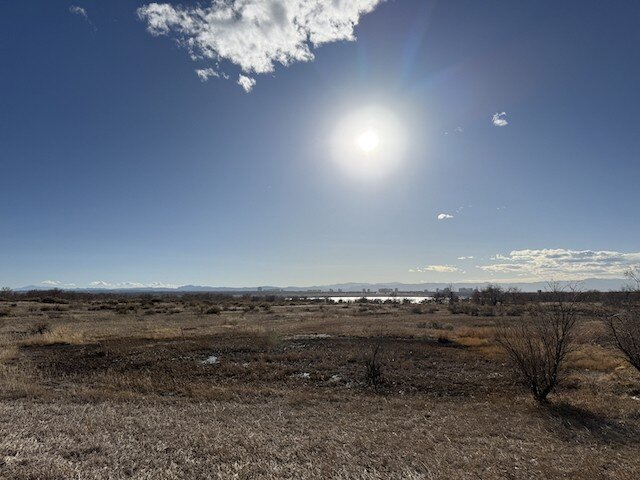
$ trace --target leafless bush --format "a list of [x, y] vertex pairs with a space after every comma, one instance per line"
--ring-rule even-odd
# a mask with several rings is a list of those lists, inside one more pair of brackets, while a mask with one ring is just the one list
[[625, 272], [625, 275], [630, 282], [631, 282], [627, 289], [637, 292], [640, 292], [640, 265], [632, 268]]
[[629, 307], [623, 311], [614, 315], [609, 315], [605, 317], [605, 322], [614, 338], [617, 348], [622, 352], [629, 362], [633, 366], [640, 371], [640, 308], [636, 307]]
[[30, 329], [29, 333], [32, 335], [42, 335], [51, 330], [50, 326], [48, 323], [44, 322], [38, 322]]
[[381, 356], [381, 347], [378, 342], [373, 348], [371, 352], [365, 361], [365, 380], [367, 385], [376, 389], [379, 388], [383, 381], [383, 376]]
[[13, 296], [13, 292], [11, 288], [7, 287], [3, 287], [1, 288], [0, 289], [0, 301], [7, 301], [11, 300]]
[[516, 321], [504, 321], [499, 324], [497, 331], [497, 341], [504, 348], [510, 360], [537, 401], [544, 402], [549, 394], [557, 386], [562, 365], [572, 346], [574, 333], [577, 321], [577, 311], [575, 299], [570, 293], [575, 293], [575, 289], [562, 289], [556, 285], [552, 285], [552, 291], [556, 300], [549, 305], [542, 306], [525, 319]]

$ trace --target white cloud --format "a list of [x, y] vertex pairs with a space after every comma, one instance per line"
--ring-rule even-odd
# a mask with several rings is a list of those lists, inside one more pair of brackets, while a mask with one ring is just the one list
[[454, 218], [454, 216], [450, 214], [443, 213], [439, 213], [437, 217], [438, 220], [445, 220]]
[[544, 279], [567, 280], [583, 280], [589, 278], [622, 278], [627, 270], [632, 267], [640, 264], [640, 253], [625, 253], [610, 251], [577, 250], [559, 249], [539, 249], [513, 250], [506, 256], [499, 254], [491, 258], [495, 263], [477, 267], [487, 272], [514, 275], [518, 278], [536, 280]]
[[73, 288], [77, 286], [73, 283], [68, 283], [66, 284], [62, 282], [55, 280], [45, 280], [39, 283], [42, 284], [40, 285], [56, 288]]
[[78, 15], [88, 20], [88, 15], [85, 9], [81, 7], [73, 5], [69, 7], [69, 11], [74, 14]]
[[503, 112], [499, 113], [495, 113], [492, 117], [492, 122], [494, 126], [499, 127], [504, 127], [508, 125], [509, 123], [506, 118], [507, 113], [503, 111]]
[[252, 90], [256, 83], [256, 79], [240, 74], [237, 83], [239, 85], [248, 93]]
[[200, 79], [201, 81], [206, 82], [209, 78], [214, 77], [219, 77], [219, 74], [212, 68], [205, 68], [201, 69], [196, 69], [195, 71], [197, 75]]
[[410, 269], [410, 273], [424, 273], [428, 272], [445, 273], [451, 273], [460, 272], [460, 269], [457, 267], [449, 265], [428, 265], [428, 266], [416, 268], [417, 269]]
[[83, 18], [95, 31], [95, 27], [96, 28], [91, 20], [88, 15], [87, 10], [82, 7], [74, 5], [73, 5], [69, 7], [69, 12], [75, 15], [77, 15]]
[[312, 49], [326, 43], [355, 40], [354, 30], [361, 16], [374, 10], [384, 0], [210, 0], [207, 5], [175, 6], [168, 3], [150, 3], [138, 9], [137, 14], [146, 24], [149, 32], [154, 36], [164, 35], [171, 36], [187, 49], [192, 59], [203, 59], [218, 62], [224, 60], [239, 67], [245, 73], [273, 73], [276, 64], [287, 66], [295, 62], [306, 62], [315, 59]]
[[98, 281], [94, 281], [89, 284], [89, 288], [114, 289], [127, 289], [150, 288], [176, 288], [179, 286], [177, 285], [160, 282], [143, 283], [139, 282], [116, 282]]
[[459, 260], [469, 260], [474, 259], [474, 256], [462, 256], [457, 258]]

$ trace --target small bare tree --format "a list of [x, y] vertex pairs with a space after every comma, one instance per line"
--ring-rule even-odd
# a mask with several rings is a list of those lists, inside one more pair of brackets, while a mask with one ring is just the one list
[[637, 297], [640, 293], [640, 267], [634, 267], [626, 272], [625, 276], [629, 279], [631, 283], [628, 287], [629, 293], [637, 295], [629, 297], [624, 303], [622, 311], [612, 315], [605, 315], [605, 322], [615, 341], [616, 346], [623, 354], [632, 366], [640, 371], [640, 306], [634, 303], [634, 299], [637, 304]]
[[631, 268], [625, 272], [625, 277], [632, 283], [629, 285], [629, 289], [636, 292], [640, 292], [640, 266], [636, 266]]
[[539, 402], [545, 402], [548, 396], [558, 384], [562, 365], [572, 346], [577, 319], [576, 289], [572, 286], [564, 288], [555, 283], [550, 285], [550, 292], [554, 301], [546, 305], [542, 305], [526, 319], [515, 321], [505, 321], [498, 325], [497, 341], [505, 350], [511, 362], [534, 397]]
[[615, 341], [617, 348], [622, 352], [629, 362], [633, 366], [640, 371], [640, 308], [634, 307], [628, 307], [623, 311], [616, 314], [607, 316], [605, 321]]

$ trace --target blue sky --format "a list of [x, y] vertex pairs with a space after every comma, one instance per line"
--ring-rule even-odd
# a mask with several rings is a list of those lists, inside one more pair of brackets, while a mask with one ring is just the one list
[[[639, 183], [640, 59], [634, 48], [640, 44], [640, 3], [633, 1], [394, 0], [356, 0], [327, 4], [311, 12], [299, 0], [235, 1], [232, 22], [215, 23], [232, 8], [200, 1], [207, 16], [194, 16], [195, 2], [168, 3], [28, 0], [0, 3], [0, 285], [18, 286], [44, 282], [50, 285], [306, 285], [352, 281], [426, 282], [613, 278], [640, 261]], [[369, 131], [379, 144], [369, 153], [357, 149], [360, 136]]]

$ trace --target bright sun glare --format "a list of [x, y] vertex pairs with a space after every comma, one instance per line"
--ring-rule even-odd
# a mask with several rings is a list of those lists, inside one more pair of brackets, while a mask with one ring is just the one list
[[357, 139], [357, 144], [359, 148], [363, 151], [368, 153], [374, 151], [379, 146], [380, 142], [380, 138], [376, 132], [372, 130], [367, 130], [359, 135]]
[[337, 122], [334, 127], [334, 133], [331, 140], [333, 159], [340, 168], [354, 178], [365, 181], [382, 179], [398, 168], [403, 160], [406, 143], [406, 130], [395, 111], [379, 106], [367, 106], [350, 112]]

